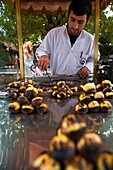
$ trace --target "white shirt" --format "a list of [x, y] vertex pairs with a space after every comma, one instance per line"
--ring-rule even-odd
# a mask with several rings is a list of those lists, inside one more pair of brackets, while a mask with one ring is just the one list
[[[50, 57], [50, 65], [51, 73], [57, 75], [73, 75], [77, 74], [78, 70], [84, 66], [86, 66], [89, 70], [90, 73], [93, 73], [94, 61], [94, 36], [84, 30], [83, 30], [73, 45], [72, 47], [69, 36], [70, 35], [68, 35], [66, 26], [62, 26], [53, 29], [48, 32], [44, 39], [42, 43], [36, 51], [36, 55], [37, 57], [41, 57], [42, 55], [46, 55]], [[80, 62], [83, 60], [83, 63]]]

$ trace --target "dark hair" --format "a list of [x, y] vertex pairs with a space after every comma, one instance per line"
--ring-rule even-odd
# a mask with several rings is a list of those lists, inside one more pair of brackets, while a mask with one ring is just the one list
[[72, 0], [69, 6], [68, 13], [68, 17], [71, 11], [73, 11], [75, 15], [80, 16], [87, 14], [87, 20], [88, 20], [92, 12], [92, 6], [90, 0]]

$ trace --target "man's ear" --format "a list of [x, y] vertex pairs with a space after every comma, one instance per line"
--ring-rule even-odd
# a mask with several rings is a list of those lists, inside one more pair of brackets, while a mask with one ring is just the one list
[[90, 17], [89, 16], [88, 23], [90, 21]]
[[90, 20], [90, 16], [87, 20], [87, 24]]

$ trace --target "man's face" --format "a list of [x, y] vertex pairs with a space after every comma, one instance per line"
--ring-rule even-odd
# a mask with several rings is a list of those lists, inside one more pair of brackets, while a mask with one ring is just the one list
[[73, 11], [71, 11], [68, 17], [68, 31], [71, 35], [75, 36], [79, 35], [81, 31], [85, 26], [87, 22], [87, 15], [86, 14], [81, 16], [78, 16], [73, 13]]

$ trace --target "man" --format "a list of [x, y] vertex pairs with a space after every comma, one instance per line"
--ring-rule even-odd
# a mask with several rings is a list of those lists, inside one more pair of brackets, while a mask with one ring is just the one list
[[38, 58], [38, 64], [39, 68], [43, 71], [47, 69], [50, 64], [51, 73], [54, 75], [74, 75], [78, 74], [81, 78], [85, 78], [87, 77], [89, 73], [93, 73], [94, 61], [94, 37], [89, 33], [84, 30], [84, 28], [88, 21], [92, 12], [92, 6], [89, 0], [74, 0], [70, 3], [68, 11], [68, 22], [67, 26], [63, 26], [55, 28], [49, 31], [47, 35], [45, 37], [42, 43], [36, 51], [36, 55]]

